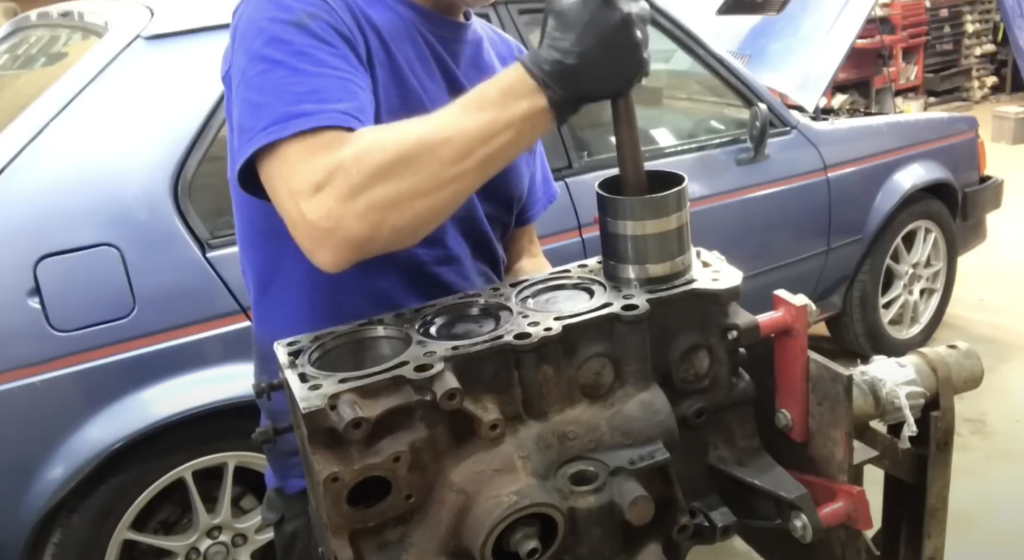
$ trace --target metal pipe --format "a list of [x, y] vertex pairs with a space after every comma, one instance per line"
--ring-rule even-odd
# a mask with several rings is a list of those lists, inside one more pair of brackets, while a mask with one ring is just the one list
[[653, 170], [645, 173], [652, 191], [644, 196], [629, 196], [622, 194], [626, 187], [624, 175], [612, 175], [600, 181], [597, 186], [597, 202], [603, 260], [603, 271], [606, 278], [617, 284], [655, 285], [675, 281], [690, 274], [692, 267], [692, 245], [689, 220], [689, 206], [685, 175], [667, 170]]
[[644, 168], [644, 164], [634, 103], [631, 93], [611, 100], [612, 118], [618, 164], [621, 177], [621, 195], [627, 197], [635, 197], [646, 196], [649, 192]]
[[[896, 391], [904, 391], [913, 416], [918, 417], [924, 404], [936, 399], [938, 387], [936, 373], [923, 354], [916, 351], [901, 358], [880, 358], [853, 370], [853, 409], [854, 421], [860, 423], [879, 420], [889, 424], [904, 420], [902, 408]], [[965, 343], [959, 342], [928, 350], [935, 360], [941, 360], [950, 371], [954, 391], [957, 395], [975, 390], [981, 385], [984, 378], [984, 366], [978, 352]]]

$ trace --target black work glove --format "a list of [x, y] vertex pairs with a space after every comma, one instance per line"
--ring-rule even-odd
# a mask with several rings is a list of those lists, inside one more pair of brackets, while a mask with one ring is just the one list
[[563, 123], [585, 104], [606, 100], [626, 94], [647, 75], [649, 69], [648, 46], [648, 28], [651, 16], [647, 0], [547, 0], [540, 45], [521, 59], [521, 63], [543, 90], [559, 124]]

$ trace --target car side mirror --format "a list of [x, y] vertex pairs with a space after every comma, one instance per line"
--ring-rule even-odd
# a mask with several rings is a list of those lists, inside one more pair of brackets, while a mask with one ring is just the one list
[[751, 154], [739, 156], [736, 161], [738, 165], [747, 165], [757, 163], [766, 160], [769, 156], [766, 154], [768, 135], [770, 128], [768, 107], [763, 103], [758, 103], [751, 107], [748, 120], [748, 136], [747, 140], [752, 152]]

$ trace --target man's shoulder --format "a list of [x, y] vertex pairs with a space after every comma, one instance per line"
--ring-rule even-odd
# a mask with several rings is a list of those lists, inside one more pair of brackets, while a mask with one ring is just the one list
[[499, 54], [504, 54], [510, 56], [514, 59], [525, 53], [526, 49], [517, 41], [496, 26], [478, 17], [474, 23], [480, 35], [492, 50]]

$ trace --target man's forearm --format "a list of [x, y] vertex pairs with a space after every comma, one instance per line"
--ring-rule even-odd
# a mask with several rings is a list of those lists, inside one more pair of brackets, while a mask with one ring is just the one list
[[518, 63], [432, 114], [368, 128], [347, 135], [334, 152], [327, 153], [297, 208], [313, 227], [319, 246], [338, 252], [321, 258], [329, 268], [340, 270], [365, 259], [415, 245], [449, 218], [475, 191], [535, 143], [554, 122], [545, 95]]

